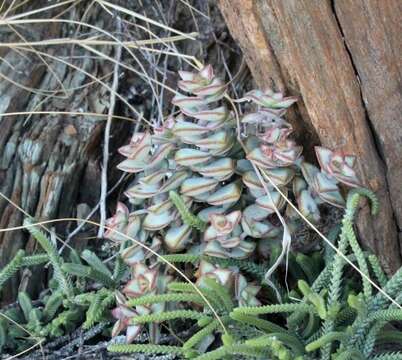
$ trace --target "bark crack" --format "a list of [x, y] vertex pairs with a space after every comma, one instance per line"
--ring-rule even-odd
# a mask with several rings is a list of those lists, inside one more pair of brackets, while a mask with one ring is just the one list
[[[358, 70], [353, 58], [352, 53], [347, 43], [345, 35], [340, 21], [336, 9], [336, 0], [330, 0], [330, 3], [333, 14], [339, 30], [341, 34], [345, 49], [347, 53], [351, 63], [354, 72], [357, 78], [359, 86], [359, 91], [366, 122], [368, 126], [369, 132], [373, 140], [373, 144], [381, 164], [385, 171], [387, 171], [387, 167], [385, 159], [384, 151], [381, 145], [379, 138], [372, 122], [368, 113], [368, 110], [365, 102], [361, 85], [361, 82]], [[395, 225], [397, 232], [397, 237], [400, 237], [401, 231], [402, 230], [398, 225], [398, 221], [394, 207], [392, 201], [390, 201], [390, 204], [392, 220], [391, 220]], [[390, 189], [390, 186], [387, 175], [385, 175], [384, 180], [386, 185], [386, 189]], [[396, 241], [396, 245], [398, 248], [398, 253], [402, 254], [402, 247], [399, 241]], [[391, 195], [388, 190], [386, 194], [390, 197]]]
[[[336, 0], [331, 0], [330, 2], [333, 14], [339, 30], [341, 34], [344, 46], [350, 60], [351, 64], [359, 85], [359, 91], [363, 109], [364, 111], [366, 122], [368, 125], [369, 131], [372, 137], [374, 146], [381, 162], [382, 166], [386, 169], [386, 164], [383, 150], [378, 137], [368, 113], [368, 111], [365, 103], [363, 94], [361, 86], [361, 82], [358, 70], [353, 58], [352, 53], [347, 43], [344, 32], [337, 13], [336, 8]], [[388, 187], [388, 181], [386, 182]]]

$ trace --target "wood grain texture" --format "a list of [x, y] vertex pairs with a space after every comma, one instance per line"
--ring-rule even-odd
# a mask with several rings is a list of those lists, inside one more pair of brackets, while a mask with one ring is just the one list
[[[280, 66], [283, 58], [278, 58], [274, 51], [279, 50], [271, 46], [270, 42], [267, 38], [268, 33], [277, 39], [280, 38], [272, 33], [276, 28], [275, 24], [267, 32], [263, 25], [269, 17], [269, 23], [275, 23], [275, 20], [269, 12], [265, 12], [266, 18], [260, 18], [255, 6], [256, 2], [253, 0], [235, 0], [233, 1], [228, 1], [225, 6], [221, 5], [222, 12], [234, 37], [239, 43], [243, 51], [244, 56], [248, 64], [259, 64], [255, 66], [249, 66], [256, 84], [263, 89], [274, 89], [299, 98], [298, 107], [292, 107], [286, 114], [287, 119], [294, 127], [296, 136], [301, 142], [302, 138], [312, 144], [319, 144], [318, 137], [312, 125], [304, 105], [303, 99], [295, 81], [290, 76], [286, 68]], [[301, 116], [305, 119], [302, 123], [300, 120]], [[232, 31], [233, 26], [237, 29]]]
[[[84, 116], [76, 117], [55, 115], [11, 116], [2, 115], [0, 121], [0, 191], [37, 220], [46, 220], [72, 216], [76, 214], [78, 204], [83, 203], [94, 206], [97, 200], [99, 185], [99, 165], [98, 172], [89, 177], [87, 175], [92, 163], [97, 163], [98, 149], [100, 145], [102, 124], [99, 120]], [[65, 88], [76, 88], [88, 81], [78, 72], [71, 72], [65, 65], [53, 64], [53, 73], [39, 62], [11, 51], [5, 55], [6, 61], [0, 65], [0, 73], [11, 75], [14, 82], [22, 84], [26, 87], [44, 89], [54, 89], [58, 87], [54, 72], [62, 80]], [[42, 95], [32, 93], [3, 80], [0, 84], [0, 105], [1, 113], [47, 109], [36, 106], [42, 101]], [[18, 249], [24, 248], [29, 253], [39, 250], [36, 241], [28, 238], [27, 233], [22, 231], [0, 232], [0, 269], [14, 256]], [[22, 225], [25, 215], [2, 197], [0, 198], [0, 228], [8, 228]], [[88, 88], [80, 91], [72, 92], [66, 102], [73, 108], [79, 104], [86, 111], [95, 111], [86, 107], [85, 103], [93, 96], [98, 96], [98, 92], [93, 87], [91, 96]], [[21, 281], [15, 276], [2, 291], [2, 301], [7, 302], [14, 299]], [[41, 291], [40, 285], [43, 274], [34, 271], [28, 284], [28, 290]], [[47, 100], [46, 105], [52, 110], [67, 110], [59, 107], [60, 98], [55, 97]], [[93, 61], [87, 60], [81, 65], [89, 71]], [[66, 224], [54, 226], [61, 234], [66, 228]], [[13, 64], [15, 72], [10, 74], [8, 64]], [[82, 187], [92, 189], [86, 193]]]
[[[376, 252], [389, 272], [395, 271], [401, 265], [401, 255], [393, 209], [386, 176], [387, 164], [383, 162], [375, 143], [375, 135], [371, 129], [371, 115], [367, 110], [362, 99], [362, 90], [350, 55], [346, 47], [336, 14], [330, 1], [274, 0], [240, 1], [220, 0], [220, 7], [230, 30], [239, 43], [244, 52], [249, 66], [259, 86], [271, 86], [272, 79], [277, 79], [278, 89], [296, 89], [303, 100], [299, 109], [300, 121], [314, 128], [322, 144], [333, 149], [342, 149], [358, 156], [359, 160], [358, 169], [359, 175], [366, 186], [376, 191], [381, 203], [381, 214], [373, 220], [370, 216], [366, 205], [359, 217], [359, 231], [361, 241]], [[349, 13], [350, 22], [356, 21], [356, 11]], [[398, 147], [397, 139], [393, 138], [393, 146]], [[381, 132], [381, 127], [374, 127], [375, 132]], [[387, 94], [393, 93], [392, 83]], [[358, 24], [353, 32], [360, 31]], [[345, 12], [349, 10], [345, 4]], [[249, 24], [244, 27], [239, 24]]]
[[389, 186], [393, 208], [399, 229], [402, 229], [402, 135], [402, 2], [397, 0], [380, 1], [376, 0], [336, 0], [335, 5], [335, 11], [354, 65], [360, 80], [363, 101], [368, 113], [368, 120], [372, 125], [377, 137], [379, 151], [386, 164], [386, 174]]

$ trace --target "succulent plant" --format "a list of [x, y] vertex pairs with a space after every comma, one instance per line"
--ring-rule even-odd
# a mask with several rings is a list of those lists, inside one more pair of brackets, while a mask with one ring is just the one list
[[[196, 255], [208, 255], [213, 257], [243, 259], [250, 257], [257, 251], [259, 242], [274, 241], [282, 236], [282, 230], [275, 218], [278, 210], [285, 215], [290, 212], [281, 194], [269, 183], [264, 187], [255, 171], [255, 165], [273, 181], [283, 194], [292, 196], [302, 214], [312, 222], [318, 222], [320, 218], [319, 205], [325, 202], [342, 207], [345, 203], [338, 185], [358, 186], [359, 182], [353, 168], [355, 162], [354, 157], [320, 147], [315, 148], [321, 169], [305, 161], [302, 155], [302, 148], [291, 139], [292, 126], [281, 117], [297, 99], [269, 91], [254, 90], [246, 94], [242, 99], [256, 104], [256, 111], [245, 115], [240, 120], [242, 139], [237, 138], [239, 122], [234, 113], [225, 106], [226, 86], [222, 80], [215, 76], [212, 67], [207, 65], [198, 72], [181, 71], [178, 86], [185, 94], [177, 94], [171, 102], [180, 109], [176, 116], [169, 116], [161, 126], [136, 132], [128, 145], [121, 147], [118, 151], [127, 158], [117, 166], [120, 170], [135, 174], [133, 182], [125, 193], [132, 208], [131, 214], [126, 206], [119, 202], [115, 215], [107, 221], [111, 230], [106, 233], [106, 237], [119, 242], [121, 237], [112, 233], [114, 229], [134, 238], [155, 250], [169, 253], [184, 252]], [[237, 271], [217, 268], [212, 264], [201, 262], [198, 272], [198, 284], [202, 284], [204, 277], [212, 277], [222, 285], [226, 285], [241, 306], [247, 304], [259, 305], [256, 297], [259, 287], [247, 283], [246, 278]], [[140, 281], [137, 272], [144, 267], [150, 257], [138, 244], [125, 249], [122, 254], [122, 259], [133, 268], [132, 279], [123, 291], [127, 297], [136, 297], [139, 289], [145, 287], [147, 291], [154, 291], [148, 278], [164, 276], [155, 269], [145, 271]], [[136, 316], [138, 310], [126, 312], [124, 300], [115, 312], [118, 320], [115, 333], [127, 327], [127, 318]], [[129, 330], [129, 341], [139, 331], [137, 327]], [[293, 222], [291, 215], [286, 221]]]
[[225, 286], [233, 296], [239, 306], [257, 306], [261, 303], [256, 297], [261, 287], [248, 283], [247, 279], [240, 273], [237, 267], [221, 268], [204, 260], [200, 262], [200, 264], [196, 276], [197, 276], [197, 280], [196, 284], [202, 288], [205, 284], [205, 279], [213, 279], [219, 284]]
[[[134, 308], [130, 308], [127, 303], [130, 299], [134, 299], [146, 295], [154, 295], [164, 292], [168, 283], [172, 277], [161, 275], [158, 269], [151, 269], [139, 261], [131, 266], [131, 279], [126, 285], [121, 293], [117, 291], [116, 298], [117, 307], [112, 311], [112, 315], [117, 319], [112, 331], [112, 337], [125, 330], [127, 343], [131, 343], [141, 331], [143, 327], [141, 324], [134, 324], [133, 319], [138, 316], [161, 313], [165, 310], [164, 304], [158, 303], [147, 305], [138, 305]], [[150, 337], [155, 343], [159, 336], [159, 326], [155, 323], [150, 323], [149, 328]]]

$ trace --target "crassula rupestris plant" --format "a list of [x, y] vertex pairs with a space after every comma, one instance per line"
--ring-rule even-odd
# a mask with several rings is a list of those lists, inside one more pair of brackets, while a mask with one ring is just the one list
[[[123, 241], [122, 237], [112, 230], [117, 230], [143, 243], [160, 253], [182, 253], [228, 259], [246, 259], [254, 257], [261, 243], [274, 242], [281, 238], [283, 230], [276, 220], [276, 211], [280, 211], [289, 223], [294, 220], [285, 216], [289, 211], [283, 198], [268, 181], [265, 188], [255, 172], [255, 166], [265, 173], [283, 193], [292, 199], [305, 217], [316, 224], [320, 219], [320, 204], [325, 202], [341, 208], [346, 204], [339, 187], [340, 183], [357, 188], [359, 184], [354, 168], [355, 157], [316, 146], [316, 153], [321, 169], [305, 161], [302, 155], [302, 148], [291, 139], [292, 127], [282, 116], [297, 99], [269, 91], [252, 90], [242, 98], [256, 104], [256, 111], [239, 118], [227, 105], [226, 84], [214, 74], [212, 67], [207, 65], [198, 72], [181, 71], [178, 86], [185, 94], [177, 94], [171, 102], [178, 108], [175, 116], [169, 116], [161, 126], [136, 132], [128, 144], [118, 150], [126, 159], [117, 166], [120, 170], [134, 174], [134, 179], [125, 193], [130, 205], [118, 204], [116, 214], [106, 223], [111, 229], [105, 235], [113, 241]], [[144, 307], [128, 309], [125, 303], [145, 293], [162, 294], [164, 290], [153, 278], [166, 277], [167, 268], [156, 264], [156, 258], [135, 244], [123, 250], [122, 257], [132, 268], [132, 279], [123, 290], [124, 296], [119, 296], [119, 306], [113, 313], [118, 320], [114, 330], [114, 335], [126, 328], [128, 342], [132, 341], [142, 328], [130, 324], [129, 318], [162, 310]], [[220, 285], [225, 285], [241, 307], [258, 305], [258, 286], [248, 282], [238, 269], [220, 269], [218, 265], [202, 262], [197, 271], [199, 285], [205, 276], [214, 278]]]

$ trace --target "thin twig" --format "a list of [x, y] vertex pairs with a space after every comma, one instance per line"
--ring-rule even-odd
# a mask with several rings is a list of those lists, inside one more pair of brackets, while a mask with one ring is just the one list
[[[61, 254], [65, 248], [69, 243], [74, 236], [87, 224], [83, 222], [82, 222], [71, 232], [68, 235], [64, 243], [59, 250], [59, 254]], [[107, 195], [107, 196], [111, 194], [121, 183], [123, 180], [127, 178], [127, 174], [123, 174], [119, 179], [113, 186], [112, 188], [108, 190]], [[101, 203], [100, 201], [99, 201], [96, 206], [92, 209], [86, 217], [85, 219], [88, 220], [97, 212]]]
[[[98, 233], [98, 238], [102, 238], [104, 234], [104, 227], [106, 219], [106, 212], [107, 182], [107, 174], [109, 155], [109, 142], [111, 129], [112, 119], [114, 111], [116, 101], [116, 97], [115, 95], [117, 91], [119, 80], [119, 65], [121, 57], [122, 49], [121, 45], [116, 47], [116, 53], [115, 55], [116, 61], [114, 65], [114, 70], [112, 88], [113, 90], [110, 95], [110, 101], [108, 113], [108, 117], [106, 123], [104, 135], [103, 158], [101, 178], [100, 212], [100, 225]], [[116, 17], [117, 25], [117, 33], [121, 33], [121, 20], [119, 16]]]

